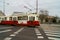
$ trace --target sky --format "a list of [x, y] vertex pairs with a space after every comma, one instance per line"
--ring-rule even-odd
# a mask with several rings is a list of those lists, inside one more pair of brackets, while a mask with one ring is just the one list
[[[32, 9], [33, 13], [35, 10], [34, 8], [36, 8], [36, 0], [5, 0], [5, 4], [4, 2], [3, 4], [4, 0], [0, 0], [0, 11], [1, 9], [4, 13], [3, 9], [4, 11], [4, 4], [5, 6], [5, 13], [8, 17], [8, 15], [12, 15], [14, 11], [15, 13], [15, 11], [22, 12], [28, 12], [30, 10], [28, 9], [27, 9], [23, 6], [26, 6], [31, 9]], [[48, 10], [49, 14], [50, 15], [55, 16], [59, 16], [60, 18], [60, 0], [38, 0], [38, 6], [39, 10], [43, 9], [44, 10]]]

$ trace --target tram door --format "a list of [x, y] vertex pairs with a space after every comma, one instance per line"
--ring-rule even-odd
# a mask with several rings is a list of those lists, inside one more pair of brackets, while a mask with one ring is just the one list
[[33, 25], [35, 20], [35, 16], [29, 16], [28, 24], [29, 23], [31, 25]]

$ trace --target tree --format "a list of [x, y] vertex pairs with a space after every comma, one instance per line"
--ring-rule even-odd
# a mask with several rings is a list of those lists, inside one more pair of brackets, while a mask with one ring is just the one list
[[48, 15], [48, 11], [46, 10], [40, 10], [41, 15], [40, 13], [39, 17], [41, 21], [42, 24], [44, 19], [46, 21]]

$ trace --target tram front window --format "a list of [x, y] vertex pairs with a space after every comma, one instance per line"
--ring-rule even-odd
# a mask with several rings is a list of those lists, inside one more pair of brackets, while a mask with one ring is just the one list
[[29, 17], [29, 21], [34, 21], [35, 19], [35, 17]]

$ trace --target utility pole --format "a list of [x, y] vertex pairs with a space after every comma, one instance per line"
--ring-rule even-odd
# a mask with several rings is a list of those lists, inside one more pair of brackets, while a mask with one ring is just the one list
[[36, 15], [38, 12], [38, 0], [36, 0]]
[[3, 0], [3, 11], [5, 15], [5, 0]]

